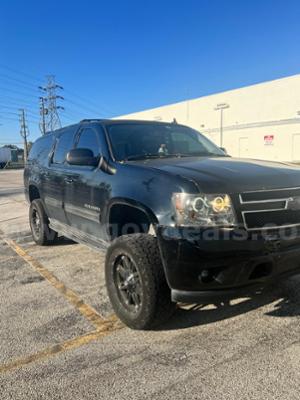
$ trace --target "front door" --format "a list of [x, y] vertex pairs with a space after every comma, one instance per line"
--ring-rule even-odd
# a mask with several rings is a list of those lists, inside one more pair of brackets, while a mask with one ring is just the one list
[[[101, 225], [100, 220], [101, 214], [105, 201], [107, 189], [104, 181], [106, 176], [98, 167], [69, 165], [65, 172], [65, 196], [64, 207], [68, 224], [86, 234], [92, 235], [99, 239], [106, 239], [105, 232], [105, 227]], [[99, 132], [94, 127], [83, 127], [79, 132], [76, 148], [83, 148], [92, 150], [95, 157], [100, 157], [101, 151], [99, 137]]]

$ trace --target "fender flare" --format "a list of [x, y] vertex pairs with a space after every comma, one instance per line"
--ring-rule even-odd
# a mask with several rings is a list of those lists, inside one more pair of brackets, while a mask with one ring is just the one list
[[112, 207], [116, 205], [124, 205], [129, 206], [133, 208], [135, 208], [145, 213], [150, 222], [150, 223], [155, 225], [158, 224], [158, 220], [154, 212], [148, 207], [145, 204], [141, 203], [129, 198], [122, 198], [121, 197], [117, 198], [111, 199], [106, 208], [104, 223], [107, 224], [109, 223], [109, 219], [111, 210]]

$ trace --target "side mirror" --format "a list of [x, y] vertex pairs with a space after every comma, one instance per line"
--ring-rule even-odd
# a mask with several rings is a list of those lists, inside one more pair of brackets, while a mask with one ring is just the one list
[[220, 148], [227, 156], [228, 154], [228, 153], [226, 149], [227, 148], [221, 147]]
[[94, 157], [93, 153], [90, 149], [82, 148], [78, 148], [76, 149], [72, 149], [72, 150], [68, 152], [66, 159], [68, 163], [68, 164], [72, 165], [85, 166], [92, 166], [96, 167], [99, 163], [99, 159], [96, 157]]

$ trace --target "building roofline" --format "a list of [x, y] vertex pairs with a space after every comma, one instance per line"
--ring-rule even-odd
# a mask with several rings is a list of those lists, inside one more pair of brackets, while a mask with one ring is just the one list
[[164, 104], [156, 107], [145, 109], [139, 111], [135, 111], [125, 114], [121, 115], [120, 117], [113, 117], [122, 119], [122, 116], [126, 117], [133, 114], [137, 114], [145, 112], [150, 112], [158, 110], [162, 108], [164, 108], [177, 105], [188, 102], [189, 101], [193, 101], [202, 99], [215, 96], [223, 95], [244, 89], [246, 89], [258, 86], [262, 86], [270, 84], [275, 82], [287, 80], [297, 78], [297, 76], [300, 80], [300, 74], [295, 74], [287, 76], [286, 76], [266, 81], [259, 82], [248, 85], [241, 86], [237, 88], [225, 90], [225, 91], [218, 92], [200, 96], [189, 98], [172, 103]]

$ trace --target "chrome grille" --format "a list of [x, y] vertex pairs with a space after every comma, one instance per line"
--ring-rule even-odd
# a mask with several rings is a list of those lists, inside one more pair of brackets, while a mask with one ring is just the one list
[[254, 192], [244, 192], [239, 195], [241, 213], [244, 224], [247, 230], [261, 230], [296, 226], [300, 224], [300, 187], [295, 188], [289, 188], [270, 190], [262, 190]]

